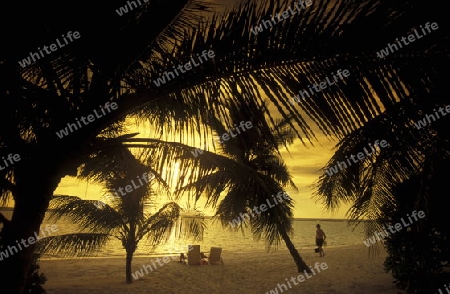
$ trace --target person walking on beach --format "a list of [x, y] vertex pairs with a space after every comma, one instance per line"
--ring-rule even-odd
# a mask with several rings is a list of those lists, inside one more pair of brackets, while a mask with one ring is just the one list
[[320, 257], [324, 257], [325, 255], [322, 247], [323, 247], [324, 242], [326, 238], [326, 236], [324, 232], [321, 228], [320, 224], [317, 224], [316, 227], [317, 228], [316, 233], [316, 245], [317, 245], [319, 249]]

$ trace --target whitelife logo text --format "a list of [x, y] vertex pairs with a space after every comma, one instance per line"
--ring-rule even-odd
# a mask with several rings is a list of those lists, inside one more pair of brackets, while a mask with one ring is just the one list
[[[67, 127], [66, 127], [55, 133], [61, 139], [64, 137], [69, 135], [69, 130], [71, 134], [74, 130], [77, 130], [82, 127], [87, 125], [92, 122], [93, 122], [97, 119], [102, 117], [107, 114], [105, 111], [105, 107], [107, 110], [109, 114], [112, 110], [117, 110], [118, 106], [116, 102], [109, 103], [111, 102], [105, 102], [107, 103], [103, 106], [99, 106], [100, 108], [100, 112], [104, 115], [98, 114], [97, 110], [93, 110], [94, 114], [90, 114], [86, 116], [88, 117], [81, 116], [80, 120], [79, 121], [77, 117], [75, 123], [67, 123]], [[95, 118], [94, 116], [95, 113]], [[83, 124], [80, 123], [82, 122]]]
[[[393, 234], [403, 229], [403, 227], [406, 228], [410, 226], [413, 222], [411, 218], [412, 217], [416, 221], [418, 221], [418, 217], [421, 219], [425, 217], [425, 215], [424, 211], [422, 211], [416, 212], [415, 210], [411, 213], [411, 217], [408, 213], [407, 215], [409, 222], [410, 223], [405, 223], [405, 219], [401, 218], [401, 223], [396, 223], [393, 227], [392, 225], [388, 225], [388, 227], [389, 231]], [[372, 236], [374, 237], [370, 237], [364, 241], [362, 242], [368, 247], [369, 247], [374, 244], [378, 241], [382, 240], [390, 235], [387, 230], [385, 228], [383, 232], [377, 232]]]
[[414, 34], [410, 34], [406, 37], [404, 36], [400, 38], [402, 42], [401, 43], [397, 37], [396, 39], [396, 43], [397, 44], [393, 43], [394, 44], [388, 43], [388, 45], [385, 49], [381, 49], [380, 51], [376, 53], [379, 58], [383, 58], [387, 57], [390, 53], [393, 53], [400, 49], [397, 47], [403, 48], [402, 43], [406, 46], [415, 41], [416, 41], [416, 36], [418, 40], [419, 39], [427, 35], [426, 29], [430, 34], [432, 30], [436, 30], [439, 28], [437, 23], [435, 22], [431, 23], [431, 25], [428, 21], [425, 25], [425, 30], [420, 24], [420, 28], [423, 34], [421, 36], [417, 29], [414, 30]]
[[[268, 20], [262, 20], [262, 21], [259, 25], [252, 28], [251, 29], [252, 32], [255, 36], [259, 33], [264, 31], [263, 27], [263, 25], [265, 29], [271, 28], [277, 24], [298, 13], [300, 14], [300, 13], [302, 9], [304, 10], [312, 5], [312, 0], [301, 0], [297, 2], [299, 3], [295, 3], [295, 9], [291, 8], [290, 6], [288, 10], [283, 11], [282, 13], [278, 13], [272, 17], [270, 21]], [[277, 20], [274, 20], [276, 16]]]
[[[201, 55], [197, 54], [197, 58], [192, 57], [188, 63], [178, 65], [177, 67], [173, 66], [173, 71], [166, 71], [159, 77], [155, 80], [152, 82], [158, 87], [159, 87], [163, 84], [165, 84], [176, 77], [177, 75], [177, 78], [180, 74], [178, 70], [182, 73], [186, 73], [188, 71], [193, 69], [193, 66], [196, 67], [200, 66], [203, 62], [206, 62], [210, 57], [211, 59], [215, 57], [215, 53], [212, 49], [208, 51], [204, 50]], [[196, 58], [197, 60], [200, 63], [196, 63]]]
[[[22, 245], [25, 249], [26, 248], [30, 245], [35, 243], [41, 239], [46, 237], [52, 233], [56, 232], [58, 230], [57, 225], [53, 224], [54, 225], [46, 225], [46, 229], [45, 229], [48, 234], [45, 234], [43, 229], [41, 229], [41, 236], [39, 239], [38, 232], [34, 232], [34, 236], [35, 237], [31, 236], [27, 239], [21, 239], [21, 241], [16, 240], [16, 245], [8, 245], [6, 249], [4, 251], [0, 251], [0, 261], [4, 260], [3, 259], [13, 255], [14, 253], [18, 253], [19, 251], [23, 250]], [[19, 249], [16, 248], [18, 247]]]
[[378, 146], [380, 146], [384, 148], [388, 146], [388, 144], [386, 140], [381, 140], [383, 141], [375, 140], [373, 147], [371, 143], [369, 143], [369, 145], [372, 152], [371, 154], [365, 147], [363, 149], [365, 153], [361, 152], [357, 153], [357, 155], [351, 154], [349, 159], [347, 155], [345, 156], [347, 163], [343, 162], [337, 161], [337, 164], [333, 166], [326, 170], [326, 173], [330, 176], [339, 172], [339, 168], [341, 171], [352, 165], [352, 160], [354, 164], [359, 162], [357, 161], [361, 161], [370, 156], [377, 151], [374, 149]]
[[19, 154], [14, 154], [10, 153], [5, 160], [5, 157], [2, 157], [2, 159], [4, 166], [0, 163], [0, 171], [3, 170], [8, 167], [12, 165], [21, 160], [21, 158]]
[[[258, 208], [262, 211], [259, 211], [257, 206], [253, 206], [253, 211], [259, 215], [263, 212], [265, 212], [268, 208], [272, 208], [279, 204], [283, 202], [283, 198], [286, 200], [290, 200], [290, 198], [286, 192], [281, 192], [281, 191], [277, 193], [276, 197], [272, 194], [273, 205], [268, 197], [268, 199], [266, 199], [267, 206], [266, 204], [261, 204]], [[250, 220], [250, 216], [246, 213], [240, 213], [240, 217], [233, 219], [230, 223], [229, 221], [230, 226], [234, 228], [235, 227], [240, 225], [241, 223], [246, 221], [246, 217]], [[255, 215], [250, 209], [250, 213], [252, 217], [255, 217]]]
[[[132, 192], [132, 191], [141, 187], [148, 183], [156, 177], [153, 173], [147, 174], [149, 173], [142, 173], [144, 174], [140, 177], [138, 176], [136, 177], [139, 182], [139, 185], [136, 185], [135, 181], [131, 179], [130, 185], [128, 185], [123, 188], [124, 187], [120, 187], [117, 189], [113, 189], [114, 193], [113, 191], [114, 196], [121, 197], [125, 196], [128, 193]], [[118, 192], [115, 190], [118, 190], [121, 196], [119, 196]], [[145, 184], [143, 182], [144, 180]]]
[[18, 62], [21, 67], [24, 68], [29, 65], [39, 60], [45, 56], [44, 53], [48, 55], [67, 45], [75, 40], [80, 38], [81, 37], [80, 32], [76, 31], [72, 33], [72, 31], [69, 31], [65, 36], [63, 33], [62, 38], [63, 42], [60, 41], [58, 37], [56, 40], [56, 44], [54, 43], [53, 43], [48, 46], [39, 47], [37, 49], [39, 53], [31, 52], [30, 52], [28, 57], [27, 57], [21, 61]]

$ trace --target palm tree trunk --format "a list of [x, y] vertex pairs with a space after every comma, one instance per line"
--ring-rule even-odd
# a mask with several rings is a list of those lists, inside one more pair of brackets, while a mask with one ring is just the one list
[[132, 222], [130, 224], [130, 230], [128, 233], [127, 239], [125, 241], [126, 257], [126, 283], [128, 284], [132, 283], [132, 278], [131, 271], [132, 261], [133, 255], [137, 247], [136, 236], [136, 224]]
[[[48, 207], [49, 201], [61, 178], [53, 176], [47, 163], [47, 169], [42, 165], [35, 166], [23, 165], [22, 168], [16, 168], [15, 173], [16, 184], [14, 194], [15, 201], [12, 219], [2, 231], [0, 235], [2, 238], [3, 252], [7, 251], [9, 256], [0, 262], [0, 276], [4, 281], [1, 285], [2, 289], [1, 293], [16, 294], [23, 294], [29, 270], [32, 263], [32, 257], [36, 244], [31, 244], [25, 241], [39, 233], [40, 227]], [[23, 242], [20, 246], [17, 244]]]
[[128, 250], [127, 249], [126, 260], [126, 283], [128, 284], [132, 283], [131, 269], [133, 254], [133, 252], [131, 252]]
[[311, 273], [311, 269], [305, 263], [295, 247], [286, 231], [278, 225], [280, 235], [281, 235], [285, 243], [297, 266], [298, 272], [306, 271], [307, 273]]

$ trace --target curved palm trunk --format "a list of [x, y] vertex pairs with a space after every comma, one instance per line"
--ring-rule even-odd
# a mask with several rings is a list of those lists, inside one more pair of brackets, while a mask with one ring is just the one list
[[305, 263], [295, 247], [286, 231], [278, 226], [278, 230], [291, 254], [297, 266], [298, 272], [306, 271], [307, 273], [311, 273], [311, 269]]
[[[2, 289], [1, 293], [16, 294], [23, 294], [28, 274], [32, 261], [32, 257], [36, 244], [32, 244], [28, 241], [30, 237], [34, 238], [35, 234], [39, 234], [39, 230], [49, 204], [50, 199], [59, 182], [61, 177], [54, 175], [47, 163], [47, 168], [43, 165], [33, 164], [33, 166], [29, 165], [25, 165], [15, 170], [16, 188], [14, 195], [15, 204], [11, 221], [7, 223], [0, 235], [2, 238], [3, 252], [8, 252], [8, 257], [3, 256], [3, 260], [0, 263], [0, 277], [5, 280], [1, 284]], [[21, 241], [25, 242], [19, 245]]]

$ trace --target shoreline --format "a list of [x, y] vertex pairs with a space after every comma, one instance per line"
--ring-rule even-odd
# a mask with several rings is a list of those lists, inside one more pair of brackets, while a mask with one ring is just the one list
[[[98, 256], [76, 257], [42, 257], [38, 260], [44, 261], [53, 260], [75, 260], [98, 259], [121, 259], [126, 257], [125, 250], [123, 255]], [[138, 258], [149, 258], [165, 256], [179, 256], [181, 252], [170, 252], [168, 253], [162, 252], [160, 253], [154, 253], [133, 255], [133, 259]], [[233, 252], [233, 254], [252, 254], [256, 253], [261, 254], [276, 254], [280, 251], [287, 250], [287, 248], [283, 247], [285, 248], [280, 248], [276, 250], [272, 250], [268, 252], [263, 250], [243, 251]], [[337, 249], [354, 249], [355, 247], [359, 247], [359, 245], [338, 245], [336, 246], [330, 246], [324, 247], [324, 250]], [[315, 246], [312, 246], [307, 248], [305, 247], [298, 249], [299, 253], [302, 251], [314, 250]], [[364, 247], [368, 249], [363, 243], [361, 243]], [[202, 251], [203, 252], [208, 253], [208, 251]]]

